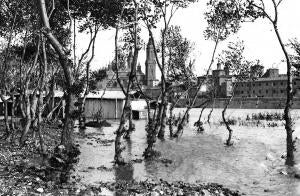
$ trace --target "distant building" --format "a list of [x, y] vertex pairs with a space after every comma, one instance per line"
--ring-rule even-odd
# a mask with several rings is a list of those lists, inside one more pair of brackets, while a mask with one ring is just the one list
[[[271, 68], [273, 69], [268, 69], [264, 75], [260, 78], [254, 79], [256, 80], [251, 80], [239, 82], [236, 83], [235, 92], [235, 96], [238, 97], [286, 97], [287, 75], [283, 74], [279, 74], [279, 70], [277, 69]], [[293, 88], [295, 89], [299, 89], [300, 87], [300, 82], [298, 77], [294, 77], [293, 80]], [[296, 93], [296, 96], [299, 96], [299, 93]]]
[[[156, 61], [153, 44], [149, 38], [149, 41], [147, 45], [146, 51], [145, 74], [143, 72], [140, 64], [138, 64], [135, 71], [136, 72], [136, 76], [138, 83], [146, 88], [150, 88], [154, 87], [155, 81], [157, 81], [156, 76]], [[132, 50], [128, 56], [127, 60], [126, 65], [123, 69], [118, 70], [118, 76], [123, 86], [127, 86], [131, 69], [133, 58]], [[107, 73], [108, 77], [105, 81], [105, 86], [106, 84], [108, 88], [120, 88], [118, 83], [117, 80], [117, 73], [113, 71], [111, 65], [108, 69]]]
[[85, 103], [85, 108], [84, 113], [85, 117], [89, 118], [93, 118], [97, 113], [101, 113], [102, 114], [102, 118], [107, 119], [116, 119], [121, 117], [122, 113], [123, 106], [125, 101], [125, 96], [122, 91], [118, 90], [119, 91], [105, 91], [101, 91], [91, 92], [87, 95]]
[[144, 84], [149, 87], [153, 87], [156, 80], [156, 59], [154, 51], [154, 47], [152, 42], [150, 38], [149, 41], [147, 45], [146, 52], [146, 60], [145, 65], [146, 71], [146, 75], [145, 79], [146, 79]]
[[[285, 97], [286, 95], [287, 76], [284, 74], [279, 74], [279, 70], [274, 68], [268, 69], [263, 76], [252, 80], [236, 81], [234, 76], [230, 75], [228, 69], [221, 69], [220, 65], [218, 65], [217, 69], [212, 71], [212, 74], [207, 77], [202, 76], [198, 78], [198, 83], [200, 83], [206, 79], [205, 85], [207, 86], [208, 92], [214, 91], [215, 97], [220, 98], [224, 98], [232, 96], [232, 89], [234, 85], [234, 97], [275, 97], [273, 98], [281, 97]], [[300, 89], [300, 78], [295, 76], [294, 75], [293, 82], [293, 89]], [[295, 96], [300, 97], [298, 91]]]

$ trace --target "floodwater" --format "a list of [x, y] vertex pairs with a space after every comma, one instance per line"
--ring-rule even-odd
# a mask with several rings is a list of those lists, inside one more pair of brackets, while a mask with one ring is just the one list
[[[129, 164], [118, 167], [113, 167], [114, 149], [114, 143], [104, 142], [98, 142], [101, 140], [112, 140], [118, 125], [118, 121], [112, 122], [112, 127], [107, 127], [102, 129], [88, 128], [85, 131], [88, 137], [79, 138], [77, 142], [80, 144], [81, 152], [80, 159], [75, 168], [74, 176], [81, 179], [80, 181], [85, 184], [96, 184], [101, 181], [107, 182], [124, 180], [127, 181], [135, 180], [137, 181], [149, 179], [156, 180], [162, 179], [170, 181], [184, 181], [193, 183], [197, 182], [202, 183], [209, 183], [213, 182], [222, 184], [226, 187], [240, 191], [248, 195], [269, 195], [280, 196], [284, 195], [295, 196], [300, 195], [300, 180], [285, 174], [291, 169], [284, 166], [284, 160], [280, 157], [285, 154], [285, 133], [284, 126], [263, 128], [259, 127], [248, 127], [232, 126], [234, 131], [233, 136], [234, 145], [230, 147], [225, 147], [224, 143], [227, 137], [227, 131], [225, 127], [219, 125], [221, 118], [221, 109], [215, 109], [211, 119], [212, 125], [205, 124], [205, 132], [202, 134], [196, 133], [193, 123], [197, 120], [201, 109], [193, 109], [190, 113], [190, 121], [185, 128], [182, 136], [178, 139], [169, 140], [167, 136], [165, 141], [158, 140], [155, 146], [157, 150], [161, 152], [163, 158], [173, 161], [169, 165], [161, 161], [142, 161], [137, 159], [143, 159], [142, 154], [146, 146], [145, 120], [135, 121], [136, 126], [136, 130], [132, 135], [131, 141], [123, 141], [126, 148], [123, 152], [123, 156]], [[247, 114], [257, 113], [265, 111], [272, 112], [282, 112], [282, 110], [228, 109], [227, 116], [238, 117], [245, 119]], [[294, 110], [293, 115], [295, 118], [295, 130], [294, 135], [300, 138], [300, 110]], [[298, 151], [296, 152], [296, 161], [300, 163], [300, 155]], [[206, 109], [203, 115], [204, 121], [210, 109]], [[296, 170], [300, 169], [300, 165], [295, 166]], [[300, 146], [300, 142], [297, 140], [297, 146]], [[181, 110], [177, 108], [176, 112], [179, 113]], [[168, 135], [168, 129], [166, 129], [166, 135]]]

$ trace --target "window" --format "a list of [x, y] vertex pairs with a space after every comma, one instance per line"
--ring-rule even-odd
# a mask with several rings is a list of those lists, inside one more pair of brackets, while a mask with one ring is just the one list
[[241, 91], [241, 94], [245, 93], [243, 92], [245, 91]]
[[295, 86], [297, 84], [295, 80], [293, 83]]
[[276, 94], [276, 90], [273, 90], [273, 93]]
[[253, 87], [255, 87], [255, 83], [254, 82]]
[[268, 90], [266, 90], [266, 93], [268, 93]]
[[241, 85], [243, 88], [243, 83]]
[[266, 82], [266, 86], [268, 86], [268, 82]]
[[273, 86], [276, 86], [276, 82], [273, 82]]
[[259, 86], [261, 86], [261, 83], [258, 83]]
[[255, 94], [255, 90], [253, 90], [253, 94]]
[[282, 90], [279, 91], [282, 93], [284, 93], [284, 91]]
[[283, 82], [281, 82], [281, 85], [283, 85]]
[[261, 94], [261, 90], [259, 90], [259, 94]]

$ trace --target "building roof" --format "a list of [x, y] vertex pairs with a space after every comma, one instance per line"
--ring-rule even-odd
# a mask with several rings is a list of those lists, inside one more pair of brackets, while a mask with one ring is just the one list
[[[287, 79], [287, 77], [285, 76], [282, 76], [278, 77], [272, 77], [262, 78], [258, 78], [252, 81], [253, 82], [260, 82], [275, 81], [286, 81]], [[245, 82], [249, 82], [251, 80], [246, 80], [242, 81], [236, 81], [239, 83]]]
[[94, 91], [89, 93], [86, 98], [93, 99], [100, 99], [102, 97], [104, 99], [124, 99], [126, 98], [122, 90], [109, 90], [103, 91], [105, 90], [101, 90], [97, 91]]

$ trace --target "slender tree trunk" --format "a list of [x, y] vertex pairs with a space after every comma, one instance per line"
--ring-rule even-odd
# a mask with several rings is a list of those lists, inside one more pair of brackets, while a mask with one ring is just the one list
[[11, 116], [11, 137], [10, 139], [12, 144], [14, 142], [15, 126], [15, 102], [14, 93], [12, 93], [11, 96], [12, 103]]
[[225, 144], [228, 146], [230, 146], [234, 143], [231, 142], [233, 130], [231, 128], [227, 120], [226, 119], [225, 114], [226, 116], [226, 111], [230, 103], [233, 98], [233, 94], [227, 102], [222, 112], [222, 118], [225, 125], [227, 129], [229, 134]]
[[37, 132], [39, 137], [40, 145], [40, 151], [43, 156], [44, 156], [46, 151], [45, 148], [43, 136], [42, 131], [42, 125], [43, 121], [42, 117], [43, 105], [43, 95], [40, 89], [40, 92], [38, 100], [38, 115]]
[[22, 147], [25, 143], [26, 137], [29, 131], [31, 124], [32, 118], [31, 120], [30, 104], [30, 98], [28, 94], [27, 90], [24, 91], [24, 95], [25, 103], [24, 101], [25, 107], [25, 124], [20, 140], [20, 144]]
[[213, 98], [213, 102], [212, 107], [208, 115], [207, 122], [210, 126], [210, 121], [212, 113], [213, 113], [215, 102], [215, 98]]
[[204, 110], [207, 108], [207, 104], [203, 105], [203, 106], [200, 113], [198, 121], [195, 123], [197, 126], [197, 132], [203, 132], [204, 131], [203, 122], [201, 120]]
[[9, 136], [11, 131], [10, 129], [8, 115], [8, 103], [4, 96], [2, 96], [1, 99], [3, 100], [4, 106], [4, 114], [5, 128], [6, 132], [5, 137], [6, 140]]
[[169, 123], [168, 121], [169, 125], [170, 136], [172, 139], [173, 135], [173, 124], [175, 119], [173, 119], [173, 113], [174, 107], [174, 103], [171, 103], [171, 105], [169, 109]]
[[135, 129], [135, 125], [132, 120], [133, 120], [132, 117], [133, 119], [132, 115], [131, 100], [128, 100], [128, 110], [126, 115], [128, 120], [129, 126], [127, 130], [125, 130], [124, 138], [126, 139], [130, 139], [131, 138], [131, 134]]
[[146, 159], [151, 157], [153, 156], [155, 151], [154, 150], [153, 148], [156, 141], [156, 134], [154, 130], [155, 130], [155, 124], [151, 118], [148, 122], [147, 127], [146, 125], [147, 137], [147, 145], [148, 143], [147, 147], [144, 152], [143, 155]]
[[38, 101], [37, 93], [37, 89], [36, 89], [31, 97], [30, 106], [31, 115], [32, 123], [33, 128], [36, 128], [37, 126], [37, 120], [36, 116]]
[[168, 95], [167, 91], [165, 96], [164, 103], [162, 110], [162, 115], [160, 129], [158, 133], [158, 138], [160, 139], [164, 139], [165, 133], [165, 129], [167, 122], [167, 112], [168, 104], [167, 99]]
[[149, 118], [146, 126], [147, 138], [147, 147], [143, 153], [143, 155], [147, 160], [147, 158], [151, 158], [155, 153], [154, 149], [153, 148], [156, 141], [157, 133], [158, 129], [157, 126], [161, 124], [160, 123], [156, 122], [160, 120], [160, 106], [158, 102], [158, 101], [161, 97], [161, 94], [156, 100], [156, 105], [152, 118]]
[[[203, 82], [199, 84], [197, 88], [194, 96], [193, 96], [191, 104], [189, 104], [184, 114], [182, 119], [179, 123], [177, 127], [177, 130], [175, 134], [174, 133], [174, 137], [178, 137], [183, 131], [183, 127], [184, 121], [187, 115], [194, 105], [200, 91], [202, 85], [204, 81]], [[212, 65], [214, 61], [215, 54], [218, 46], [219, 41], [218, 37], [217, 40], [216, 40], [212, 56], [209, 67], [208, 68], [206, 75], [206, 79], [207, 78]]]
[[286, 134], [287, 134], [286, 141], [286, 150], [287, 152], [286, 165], [292, 166], [295, 164], [294, 157], [295, 146], [295, 142], [293, 138], [293, 131], [294, 133], [293, 127], [293, 123], [291, 115], [291, 111], [293, 99], [293, 85], [292, 87], [293, 81], [291, 69], [291, 65], [289, 57], [281, 38], [280, 34], [279, 33], [277, 25], [277, 21], [276, 20], [273, 24], [274, 30], [286, 59], [287, 73], [287, 86], [286, 91], [287, 89], [286, 96], [286, 103], [284, 111], [284, 115]]
[[52, 82], [51, 80], [50, 89], [50, 97], [49, 108], [48, 106], [49, 110], [49, 111], [53, 110], [54, 106], [55, 108], [55, 103], [54, 92], [55, 94], [54, 90], [55, 84], [55, 79], [53, 78]]
[[[42, 37], [42, 44], [43, 62], [41, 59], [40, 68], [40, 77], [39, 88], [38, 107], [38, 111], [37, 109], [38, 115], [38, 123], [37, 132], [39, 137], [40, 145], [40, 150], [43, 157], [45, 156], [46, 151], [45, 147], [44, 142], [42, 131], [43, 118], [42, 117], [44, 103], [43, 105], [43, 90], [45, 86], [45, 77], [47, 73], [47, 70], [48, 66], [46, 50], [45, 41], [44, 37]], [[41, 66], [42, 65], [44, 66]]]

